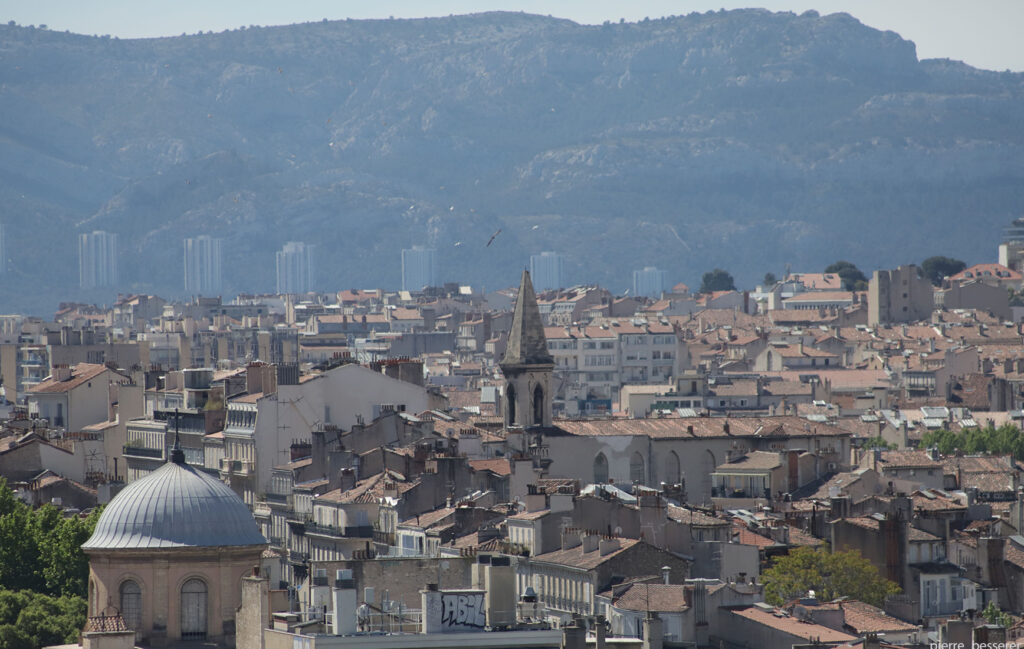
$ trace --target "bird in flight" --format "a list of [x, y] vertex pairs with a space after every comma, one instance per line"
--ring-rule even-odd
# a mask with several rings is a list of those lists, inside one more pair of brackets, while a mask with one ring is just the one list
[[499, 228], [490, 238], [485, 247], [489, 247], [493, 242], [498, 235], [503, 231]]

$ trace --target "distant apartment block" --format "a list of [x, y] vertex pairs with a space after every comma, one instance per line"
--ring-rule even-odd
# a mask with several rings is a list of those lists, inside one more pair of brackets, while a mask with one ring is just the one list
[[79, 235], [79, 264], [80, 288], [89, 289], [114, 286], [118, 281], [118, 234], [101, 231], [96, 231]]
[[536, 255], [532, 255], [530, 259], [530, 273], [535, 290], [540, 291], [563, 288], [566, 284], [564, 266], [564, 257], [558, 253], [547, 251]]
[[203, 235], [195, 238], [188, 238], [184, 240], [184, 275], [185, 289], [189, 294], [210, 296], [221, 292], [223, 284], [222, 279], [222, 239]]
[[419, 291], [426, 287], [440, 286], [436, 258], [436, 250], [415, 246], [411, 249], [402, 249], [402, 290], [409, 291]]
[[880, 324], [914, 322], [930, 318], [935, 302], [933, 287], [929, 281], [923, 277], [916, 265], [899, 266], [896, 270], [875, 270], [869, 284], [868, 299], [868, 325], [872, 326]]
[[633, 283], [632, 290], [635, 297], [643, 296], [660, 299], [667, 286], [667, 272], [653, 267], [646, 267], [641, 270], [635, 270], [633, 273]]
[[1003, 243], [998, 247], [998, 258], [999, 264], [1017, 272], [1024, 272], [1024, 218], [1017, 218], [1004, 231]]
[[315, 267], [314, 252], [315, 246], [299, 242], [287, 242], [282, 249], [276, 253], [277, 290], [278, 294], [290, 294], [303, 293], [311, 291], [315, 282]]

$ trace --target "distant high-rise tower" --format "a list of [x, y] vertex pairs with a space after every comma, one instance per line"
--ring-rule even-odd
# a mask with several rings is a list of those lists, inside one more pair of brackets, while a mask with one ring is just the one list
[[548, 251], [536, 255], [532, 255], [530, 259], [530, 275], [532, 279], [532, 284], [535, 289], [540, 291], [554, 289], [559, 289], [565, 287], [564, 257], [560, 254]]
[[288, 294], [303, 293], [311, 291], [315, 282], [314, 246], [300, 242], [287, 242], [281, 250], [276, 253], [277, 289], [278, 294]]
[[436, 261], [436, 250], [415, 246], [411, 249], [402, 249], [402, 290], [411, 291], [419, 291], [426, 287], [434, 287], [439, 285], [438, 273]]
[[118, 235], [101, 231], [95, 231], [91, 233], [84, 233], [79, 235], [79, 263], [80, 287], [86, 289], [115, 286], [118, 281]]
[[1024, 218], [1017, 218], [1004, 231], [1004, 238], [1003, 242], [998, 249], [998, 254], [999, 264], [1019, 272], [1024, 270]]
[[643, 296], [655, 298], [660, 298], [666, 289], [667, 279], [667, 272], [653, 267], [646, 267], [642, 270], [637, 270], [633, 272], [633, 295], [637, 297]]
[[222, 239], [202, 235], [195, 238], [185, 238], [184, 243], [184, 275], [185, 289], [188, 294], [211, 296], [220, 293], [222, 286]]

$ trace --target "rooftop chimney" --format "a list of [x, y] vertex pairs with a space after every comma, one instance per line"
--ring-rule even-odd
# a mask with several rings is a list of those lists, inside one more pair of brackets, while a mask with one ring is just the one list
[[52, 377], [54, 381], [62, 382], [69, 381], [72, 377], [72, 369], [67, 365], [62, 364], [53, 366]]
[[354, 635], [357, 630], [356, 618], [357, 598], [357, 592], [351, 569], [337, 569], [333, 592], [333, 626], [332, 631], [334, 635]]
[[609, 538], [599, 540], [599, 550], [600, 556], [605, 556], [620, 549], [621, 545], [619, 537]]

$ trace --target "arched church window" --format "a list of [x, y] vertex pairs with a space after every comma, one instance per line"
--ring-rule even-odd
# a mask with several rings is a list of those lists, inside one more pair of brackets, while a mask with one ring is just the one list
[[609, 474], [608, 460], [603, 453], [599, 453], [594, 460], [594, 483], [599, 484], [608, 482]]
[[680, 483], [681, 475], [680, 460], [675, 451], [669, 451], [664, 457], [664, 480], [669, 484], [676, 484]]
[[635, 452], [632, 456], [630, 463], [630, 481], [634, 483], [645, 483], [645, 464], [643, 458], [639, 452]]
[[142, 590], [138, 583], [132, 580], [127, 580], [122, 582], [119, 589], [121, 614], [130, 629], [139, 629], [141, 625], [142, 601]]
[[207, 633], [207, 586], [202, 580], [194, 578], [185, 582], [181, 591], [181, 640], [205, 640]]
[[509, 426], [518, 423], [516, 417], [516, 398], [515, 389], [512, 383], [509, 383], [506, 388], [506, 399], [508, 419]]
[[544, 401], [544, 392], [542, 387], [538, 384], [534, 389], [533, 398], [533, 425], [538, 426], [544, 425], [545, 418], [544, 413], [545, 408]]

